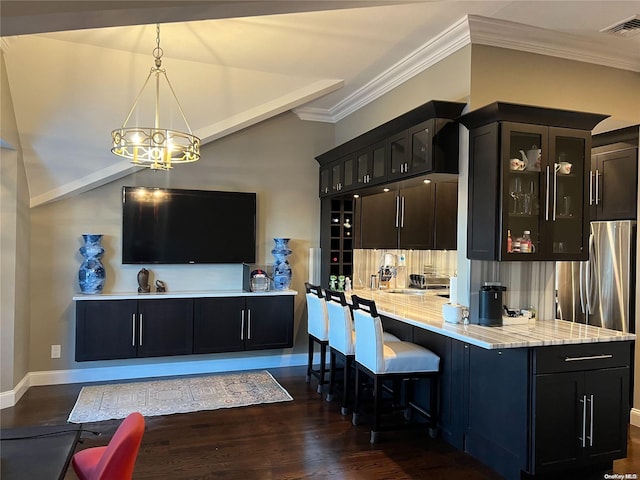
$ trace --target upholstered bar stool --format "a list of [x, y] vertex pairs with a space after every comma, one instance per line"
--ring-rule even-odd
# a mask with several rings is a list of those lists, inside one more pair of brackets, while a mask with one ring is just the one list
[[[383, 381], [393, 380], [395, 384], [404, 383], [410, 386], [412, 381], [421, 378], [430, 378], [430, 408], [427, 412], [412, 401], [413, 388], [407, 389], [404, 396], [405, 408], [407, 413], [414, 409], [427, 418], [431, 435], [435, 436], [438, 414], [438, 379], [440, 358], [428, 349], [410, 342], [384, 342], [382, 323], [377, 311], [374, 301], [365, 299], [352, 295], [352, 300], [356, 336], [355, 349], [356, 373], [356, 386], [353, 417], [353, 425], [359, 424], [361, 412], [361, 373], [373, 379], [373, 421], [370, 442], [376, 443], [383, 428], [381, 424]], [[394, 428], [387, 426], [384, 430]]]
[[[309, 383], [312, 376], [318, 379], [318, 383], [317, 392], [322, 394], [324, 386], [328, 382], [325, 380], [326, 372], [326, 355], [329, 337], [328, 324], [328, 318], [325, 298], [323, 296], [321, 287], [307, 283], [305, 282], [308, 319], [308, 358], [306, 382]], [[320, 364], [317, 370], [313, 368], [313, 360], [315, 345], [318, 344], [320, 349]]]
[[[329, 290], [325, 290], [326, 304], [329, 322], [330, 371], [327, 401], [332, 401], [336, 383], [337, 365], [337, 358], [342, 361], [342, 396], [341, 413], [346, 416], [349, 412], [350, 392], [353, 388], [351, 373], [354, 367], [355, 357], [355, 332], [351, 309], [346, 299], [344, 292]], [[397, 337], [384, 331], [384, 342], [400, 341]]]

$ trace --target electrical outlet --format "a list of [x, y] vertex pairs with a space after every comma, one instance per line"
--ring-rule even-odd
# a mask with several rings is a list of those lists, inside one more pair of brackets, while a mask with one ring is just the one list
[[61, 345], [51, 345], [51, 358], [60, 358], [61, 356]]

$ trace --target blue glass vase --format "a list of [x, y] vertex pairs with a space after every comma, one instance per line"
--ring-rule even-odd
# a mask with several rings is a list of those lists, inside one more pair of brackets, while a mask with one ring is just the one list
[[106, 276], [105, 268], [100, 260], [104, 253], [104, 249], [101, 245], [102, 234], [82, 234], [85, 243], [79, 250], [84, 259], [80, 267], [78, 276], [80, 292], [84, 294], [98, 294], [102, 292]]
[[273, 254], [275, 260], [274, 265], [273, 277], [274, 283], [274, 289], [279, 290], [285, 290], [289, 289], [291, 283], [292, 271], [287, 258], [292, 252], [288, 246], [289, 238], [274, 238], [275, 246], [271, 253]]

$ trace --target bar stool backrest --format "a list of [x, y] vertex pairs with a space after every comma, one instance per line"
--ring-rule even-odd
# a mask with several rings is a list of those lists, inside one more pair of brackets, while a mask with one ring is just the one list
[[308, 317], [308, 333], [320, 340], [324, 341], [328, 341], [328, 331], [329, 331], [326, 301], [319, 286], [309, 284], [305, 282]]
[[356, 334], [355, 349], [356, 361], [374, 373], [380, 373], [385, 371], [383, 329], [381, 320], [377, 313], [374, 301], [363, 299], [354, 295], [352, 296], [353, 308], [353, 315]]
[[325, 290], [326, 302], [329, 321], [329, 345], [340, 352], [345, 355], [353, 355], [355, 350], [353, 329], [354, 328], [351, 310], [346, 300], [344, 292], [329, 290]]

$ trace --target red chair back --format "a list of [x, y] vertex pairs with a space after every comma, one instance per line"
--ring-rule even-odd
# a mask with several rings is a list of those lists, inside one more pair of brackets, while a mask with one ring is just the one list
[[144, 416], [137, 412], [133, 412], [121, 423], [113, 437], [106, 447], [99, 447], [82, 450], [74, 455], [73, 462], [73, 468], [82, 480], [123, 480], [132, 478], [135, 463], [143, 435], [145, 426]]

